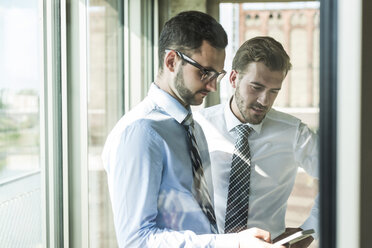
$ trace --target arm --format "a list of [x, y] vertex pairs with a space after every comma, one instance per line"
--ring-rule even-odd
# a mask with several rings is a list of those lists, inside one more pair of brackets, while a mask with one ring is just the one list
[[[319, 159], [318, 148], [318, 135], [312, 131], [305, 125], [302, 122], [299, 127], [297, 141], [295, 144], [295, 158], [299, 165], [301, 167], [310, 175], [315, 179], [318, 179], [318, 163]], [[318, 240], [319, 234], [318, 222], [319, 214], [319, 201], [317, 196], [314, 201], [314, 204], [311, 210], [310, 216], [306, 220], [301, 226], [302, 229], [314, 229], [315, 231], [314, 237]]]
[[156, 220], [158, 216], [158, 202], [159, 192], [162, 181], [163, 164], [165, 153], [162, 138], [145, 122], [141, 121], [133, 124], [125, 129], [125, 131], [118, 137], [113, 138], [114, 141], [109, 150], [109, 159], [106, 165], [111, 199], [113, 209], [115, 226], [119, 247], [182, 247], [186, 245], [201, 247], [214, 247], [216, 240], [216, 235], [209, 234], [201, 235], [197, 235], [190, 230], [178, 231], [158, 227]]
[[[162, 182], [163, 158], [162, 140], [149, 126], [145, 126], [143, 122], [136, 122], [124, 130], [120, 137], [114, 137], [117, 143], [111, 146], [107, 172], [109, 187], [113, 210], [115, 226], [119, 247], [181, 247], [183, 240], [187, 239], [191, 240], [193, 235], [191, 232], [177, 232], [170, 230], [157, 228], [156, 219], [158, 213], [157, 206], [160, 187]], [[212, 243], [214, 238], [213, 235], [209, 235], [206, 242]]]
[[316, 232], [312, 235], [315, 239], [319, 239], [319, 226], [318, 228], [319, 222], [319, 195], [317, 195], [314, 201], [314, 204], [311, 210], [310, 215], [301, 226], [302, 229], [304, 230], [313, 228], [315, 231]]

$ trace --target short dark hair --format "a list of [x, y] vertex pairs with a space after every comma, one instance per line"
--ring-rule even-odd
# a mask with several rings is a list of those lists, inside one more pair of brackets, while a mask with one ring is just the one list
[[194, 51], [201, 47], [203, 40], [207, 41], [212, 46], [216, 48], [223, 49], [227, 46], [228, 41], [226, 32], [221, 25], [211, 16], [205, 13], [197, 11], [186, 11], [178, 14], [166, 22], [160, 35], [159, 40], [158, 56], [159, 60], [159, 69], [163, 69], [163, 62], [165, 54], [165, 49], [173, 49], [181, 51], [181, 52]]
[[282, 71], [286, 73], [290, 70], [292, 66], [288, 55], [281, 44], [273, 38], [268, 36], [259, 36], [248, 40], [241, 45], [236, 54], [233, 60], [232, 69], [241, 72], [247, 68], [248, 64], [255, 62], [261, 62], [267, 66], [270, 70], [275, 71]]

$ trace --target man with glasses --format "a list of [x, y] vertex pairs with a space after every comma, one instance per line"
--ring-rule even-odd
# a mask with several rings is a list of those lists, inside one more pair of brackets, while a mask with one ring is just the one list
[[199, 125], [193, 121], [190, 105], [200, 105], [209, 92], [216, 90], [216, 84], [226, 74], [223, 69], [227, 42], [227, 36], [221, 25], [208, 15], [200, 12], [188, 11], [179, 14], [166, 23], [161, 33], [159, 43], [159, 69], [157, 78], [151, 86], [147, 97], [138, 105], [119, 120], [107, 139], [102, 156], [108, 177], [108, 183], [113, 210], [115, 226], [119, 247], [252, 247], [271, 247], [269, 233], [260, 229], [255, 228], [232, 234], [218, 234], [213, 204], [213, 191], [212, 182], [205, 179], [210, 177], [210, 161], [206, 141]]
[[[285, 219], [288, 198], [293, 188], [298, 168], [302, 168], [313, 177], [317, 178], [318, 168], [318, 136], [298, 119], [288, 114], [272, 109], [275, 100], [282, 87], [282, 83], [291, 67], [290, 59], [280, 43], [270, 37], [255, 37], [242, 44], [234, 57], [230, 77], [230, 83], [234, 91], [232, 96], [228, 102], [201, 110], [199, 114], [195, 114], [195, 118], [202, 127], [208, 142], [211, 161], [211, 174], [213, 179], [216, 219], [219, 230], [226, 233], [255, 226], [269, 231], [273, 237], [283, 237], [302, 229], [313, 229], [317, 232], [318, 206], [317, 201], [313, 208], [311, 215], [300, 228], [286, 228]], [[309, 237], [290, 247], [307, 247], [312, 241], [314, 237]], [[240, 152], [242, 145], [245, 152]]]

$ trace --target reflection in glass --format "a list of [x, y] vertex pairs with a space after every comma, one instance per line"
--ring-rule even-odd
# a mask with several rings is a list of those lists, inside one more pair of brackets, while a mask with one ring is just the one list
[[88, 133], [89, 193], [89, 227], [90, 247], [117, 247], [115, 232], [113, 224], [112, 210], [107, 185], [107, 177], [102, 165], [101, 156], [103, 145], [108, 134], [122, 114], [122, 95], [121, 91], [122, 75], [122, 66], [120, 65], [122, 57], [121, 51], [122, 51], [120, 39], [121, 25], [120, 20], [121, 16], [121, 1], [91, 0], [87, 9], [88, 13], [88, 66], [89, 70], [88, 75]]
[[42, 11], [39, 6], [39, 0], [20, 1], [16, 0], [2, 0], [0, 4], [0, 127], [0, 239], [0, 247], [41, 247], [42, 240], [41, 227], [40, 153], [39, 96], [40, 92], [39, 87], [43, 83], [42, 72], [43, 60], [41, 48]]
[[[319, 10], [320, 5], [318, 1], [281, 3], [277, 2], [262, 2], [258, 3], [246, 3], [236, 4], [226, 3], [220, 4], [220, 22], [228, 33], [229, 41], [226, 54], [225, 68], [230, 72], [233, 58], [240, 45], [245, 41], [256, 36], [268, 35], [273, 37], [281, 43], [291, 58], [293, 67], [283, 82], [282, 88], [274, 104], [274, 108], [298, 117], [313, 130], [318, 130], [319, 100]], [[294, 188], [288, 203], [286, 222], [287, 226], [299, 226], [307, 218], [312, 206], [314, 198], [318, 190], [318, 184], [301, 169], [298, 172]], [[220, 98], [222, 103], [227, 101], [233, 92], [227, 77], [226, 76], [221, 82]], [[310, 247], [317, 247], [317, 243], [313, 242]]]

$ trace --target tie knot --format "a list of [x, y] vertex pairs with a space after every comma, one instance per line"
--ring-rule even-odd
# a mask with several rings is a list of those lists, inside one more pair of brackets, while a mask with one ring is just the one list
[[181, 124], [185, 126], [189, 126], [193, 127], [194, 125], [193, 116], [192, 118], [192, 113], [189, 113], [185, 118]]
[[239, 124], [241, 125], [236, 126], [237, 133], [239, 137], [248, 137], [250, 133], [250, 132], [254, 129], [249, 126], [244, 124]]

